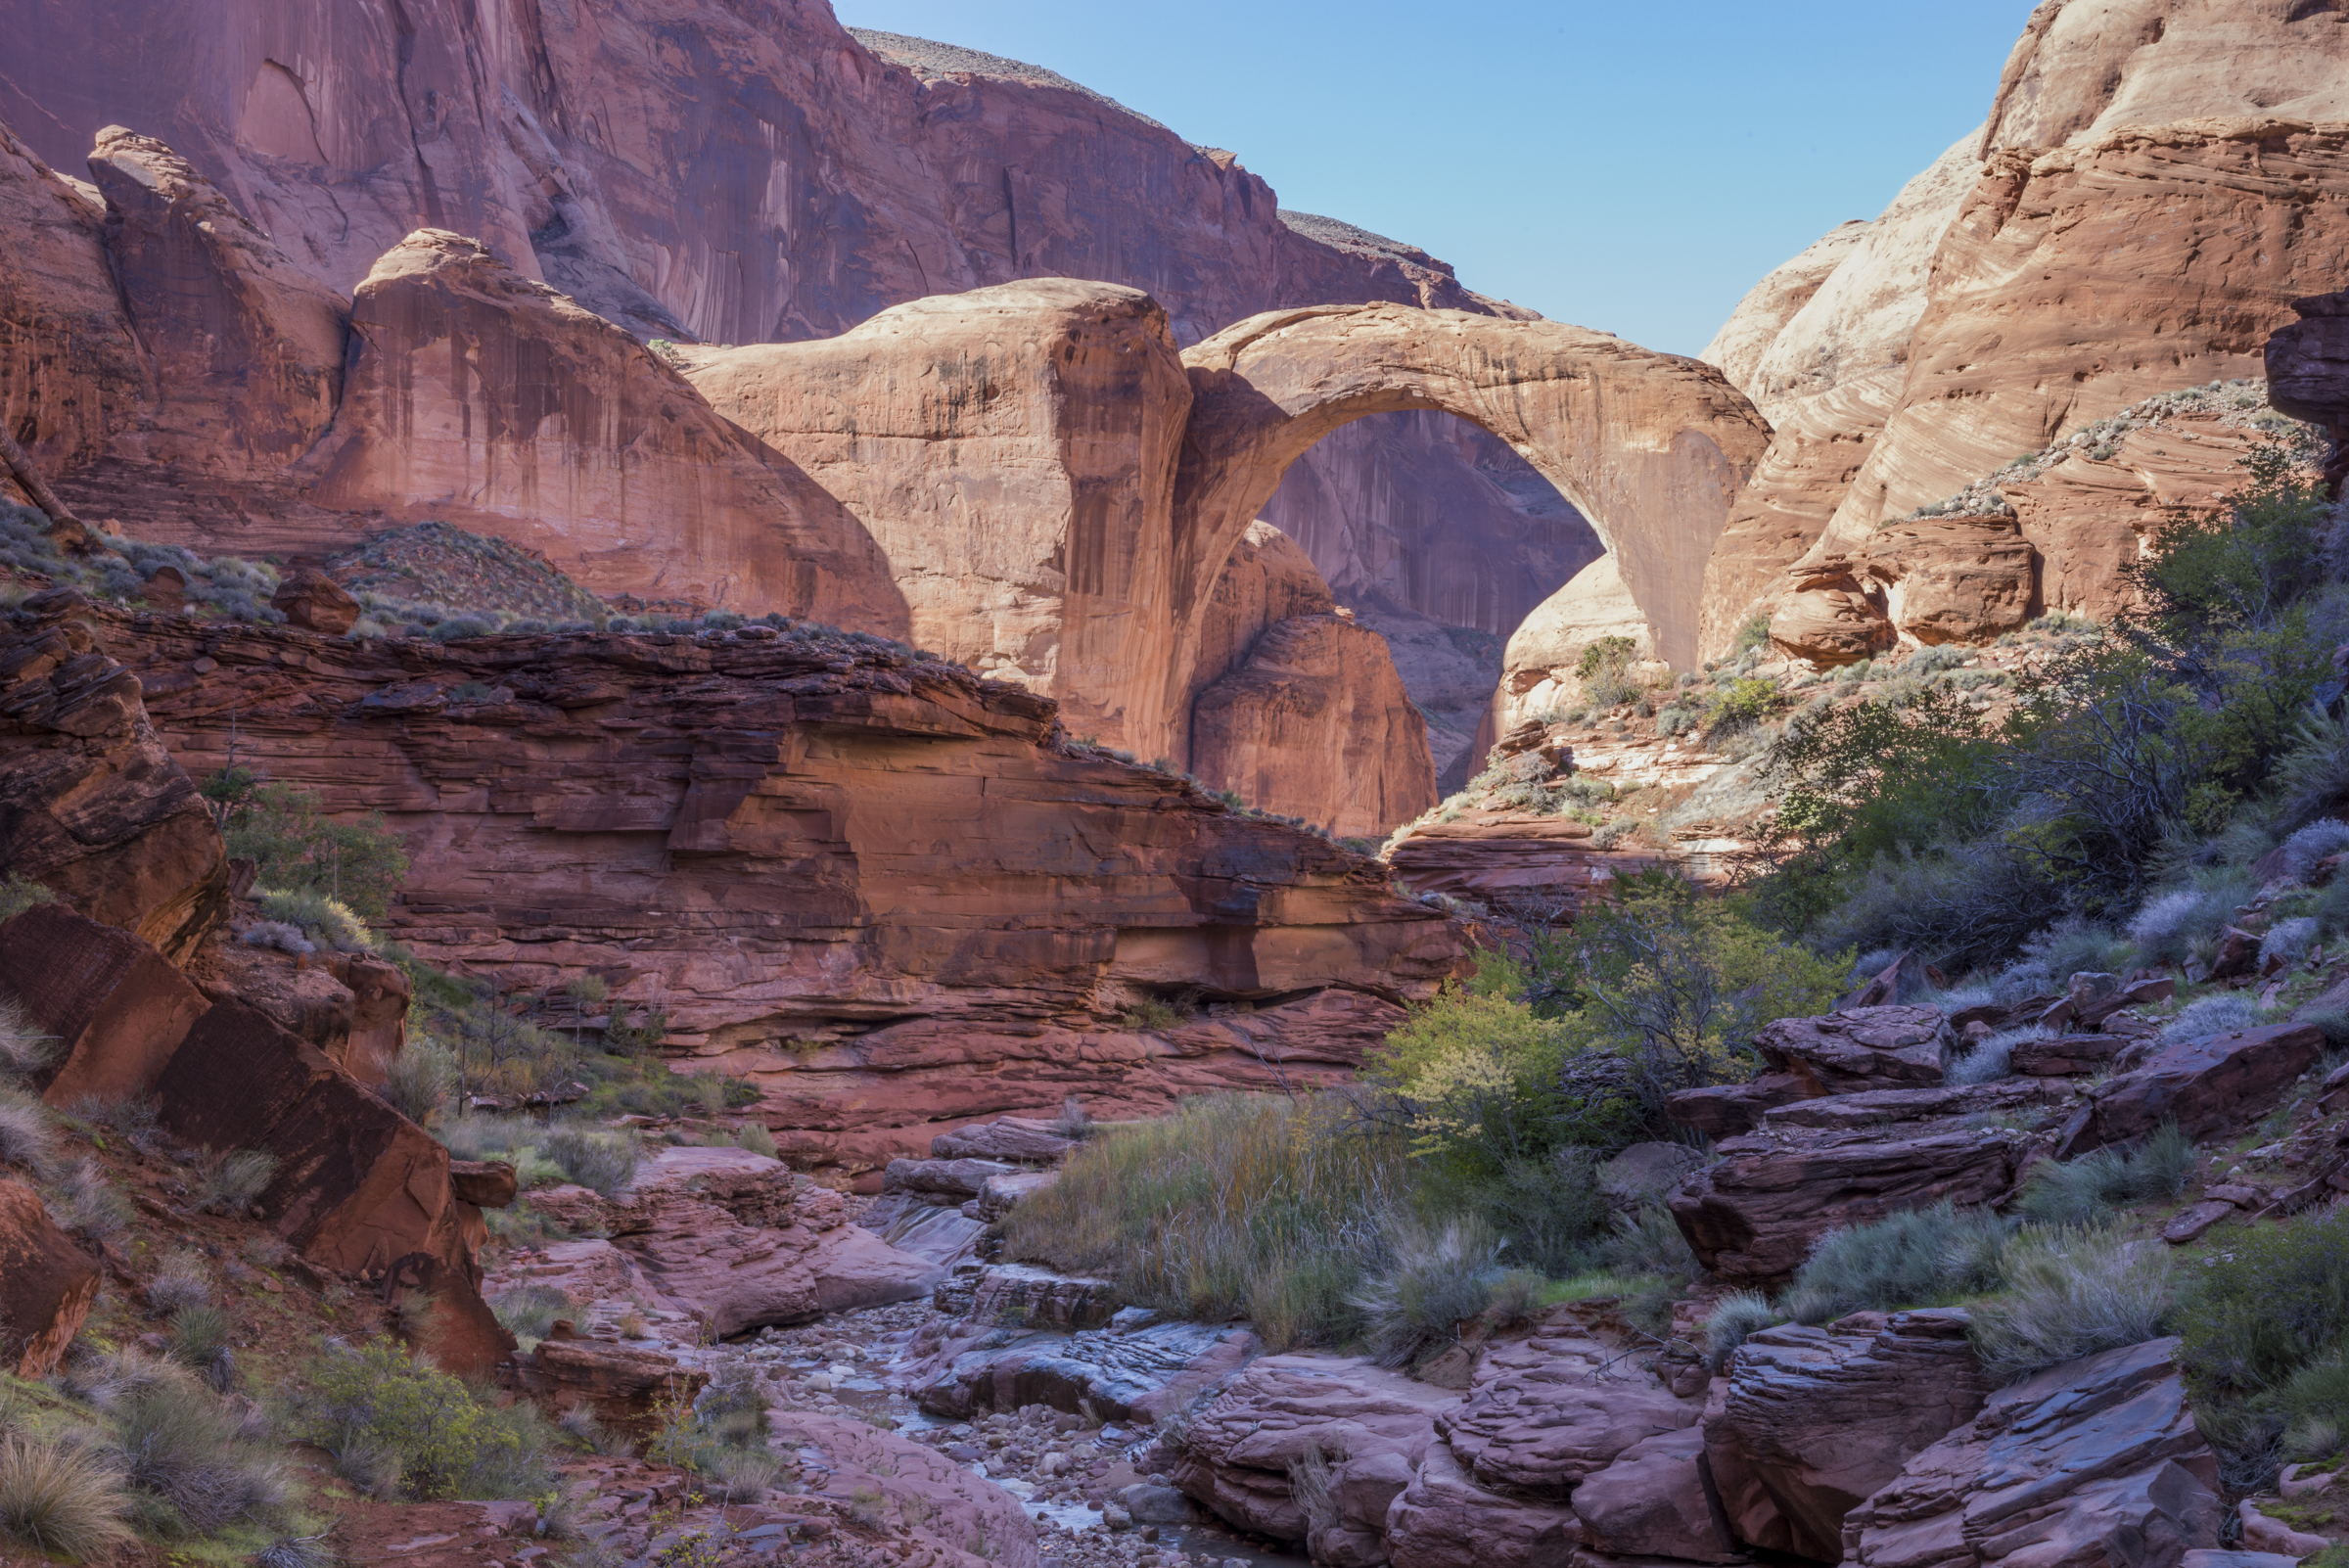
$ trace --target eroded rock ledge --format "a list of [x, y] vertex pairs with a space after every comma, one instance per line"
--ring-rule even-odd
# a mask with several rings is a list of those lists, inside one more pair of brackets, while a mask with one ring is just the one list
[[[4, 648], [69, 623], [138, 677], [156, 733], [197, 777], [225, 765], [233, 731], [239, 764], [318, 792], [330, 812], [383, 811], [407, 842], [413, 868], [389, 933], [429, 960], [535, 990], [596, 972], [630, 1003], [667, 1009], [671, 1049], [767, 1085], [767, 1118], [794, 1164], [866, 1170], [926, 1147], [942, 1126], [1085, 1097], [1095, 1115], [1145, 1115], [1186, 1091], [1332, 1080], [1459, 964], [1463, 939], [1438, 912], [1393, 894], [1382, 867], [1315, 835], [1231, 811], [1183, 780], [1064, 742], [1051, 701], [863, 639], [771, 633], [368, 642], [77, 606], [0, 628]], [[1109, 1021], [1145, 995], [1209, 1004], [1177, 1027], [1146, 1032]]]

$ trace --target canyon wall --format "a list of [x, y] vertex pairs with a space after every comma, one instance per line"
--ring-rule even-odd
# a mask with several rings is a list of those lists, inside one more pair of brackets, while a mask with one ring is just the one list
[[[538, 991], [595, 972], [624, 1000], [667, 1009], [671, 1052], [761, 1082], [778, 1140], [798, 1163], [860, 1170], [925, 1147], [935, 1130], [990, 1114], [1051, 1111], [1071, 1092], [1108, 1117], [1163, 1110], [1181, 1092], [1337, 1079], [1463, 959], [1462, 934], [1437, 911], [1390, 893], [1385, 868], [1312, 833], [1235, 811], [1179, 778], [1065, 742], [1049, 700], [851, 637], [820, 635], [504, 637], [453, 645], [373, 640], [71, 607], [18, 621], [20, 642], [69, 616], [137, 677], [156, 734], [199, 777], [224, 766], [233, 725], [239, 763], [317, 793], [330, 812], [383, 811], [407, 844], [412, 870], [386, 931], [429, 961]], [[1127, 1006], [1163, 996], [1192, 1011], [1182, 1024], [1146, 1032], [1118, 1022]]]
[[[0, 72], [0, 118], [54, 167], [77, 171], [102, 127], [118, 124], [169, 144], [310, 276], [346, 295], [410, 232], [430, 226], [477, 239], [527, 281], [541, 281], [640, 337], [737, 345], [830, 338], [906, 301], [1038, 276], [1095, 279], [1145, 291], [1165, 305], [1180, 346], [1270, 307], [1371, 300], [1524, 317], [1531, 313], [1475, 295], [1427, 253], [1334, 220], [1281, 210], [1273, 191], [1226, 151], [1199, 146], [1048, 70], [924, 40], [841, 28], [824, 0], [626, 0], [586, 10], [546, 0], [419, 0], [391, 10], [258, 3], [222, 8], [130, 0], [104, 9], [26, 4], [11, 16], [11, 46], [41, 69]], [[1280, 514], [1336, 580], [1350, 559], [1403, 555], [1408, 576], [1440, 576], [1449, 561], [1516, 555], [1526, 534], [1562, 534], [1564, 556], [1595, 550], [1520, 460], [1492, 438], [1397, 417], [1308, 462]], [[221, 550], [283, 551], [313, 518], [280, 499], [214, 491], [194, 506]], [[0, 411], [49, 462], [91, 456], [90, 410], [0, 378]], [[118, 474], [91, 497], [108, 514], [161, 519], [172, 509], [144, 476]], [[1413, 478], [1403, 493], [1344, 484], [1356, 462]], [[1563, 581], [1581, 560], [1555, 559], [1531, 600]]]
[[[2349, 264], [2349, 18], [2335, 8], [2279, 0], [2053, 0], [2036, 10], [1994, 93], [1988, 122], [1918, 178], [1857, 244], [1833, 236], [1759, 287], [1708, 350], [1778, 424], [1771, 452], [1740, 500], [1707, 578], [1704, 649], [1715, 655], [1790, 581], [1779, 575], [1857, 547], [1880, 523], [1944, 499], [2023, 454], [2154, 393], [2257, 373], [2267, 334], [2291, 319], [2290, 300], [2332, 288]], [[2108, 538], [2079, 531], [2041, 567], [2057, 580], [2102, 574], [2104, 557], [2135, 552], [2125, 518]], [[1806, 301], [1785, 313], [1822, 262], [1835, 263]]]

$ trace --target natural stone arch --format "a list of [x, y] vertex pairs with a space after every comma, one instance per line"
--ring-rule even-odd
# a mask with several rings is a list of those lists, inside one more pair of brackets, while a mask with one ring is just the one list
[[[1581, 510], [1619, 561], [1624, 582], [1654, 629], [1659, 657], [1681, 669], [1696, 661], [1699, 603], [1706, 564], [1733, 498], [1764, 453], [1772, 428], [1715, 366], [1651, 351], [1608, 335], [1561, 324], [1376, 303], [1276, 311], [1251, 317], [1182, 353], [1193, 395], [1176, 481], [1173, 585], [1180, 649], [1174, 678], [1189, 678], [1202, 607], [1223, 562], [1295, 461], [1332, 429], [1374, 413], [1432, 408], [1464, 418], [1508, 442]], [[1188, 706], [1179, 692], [1170, 705], [1180, 715]]]

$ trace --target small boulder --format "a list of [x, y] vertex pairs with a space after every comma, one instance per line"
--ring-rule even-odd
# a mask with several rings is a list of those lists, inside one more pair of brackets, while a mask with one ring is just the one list
[[1014, 1167], [998, 1162], [971, 1158], [923, 1160], [892, 1159], [884, 1172], [884, 1193], [912, 1192], [934, 1197], [943, 1207], [949, 1200], [956, 1203], [979, 1196], [990, 1176], [1010, 1175]]
[[554, 1331], [532, 1353], [515, 1359], [513, 1378], [518, 1387], [562, 1410], [584, 1405], [600, 1423], [634, 1436], [651, 1437], [657, 1424], [656, 1407], [667, 1397], [690, 1402], [709, 1379], [707, 1373], [686, 1368], [671, 1356], [659, 1352], [580, 1338], [570, 1321], [557, 1321]]
[[2009, 1051], [2009, 1061], [2015, 1073], [2028, 1077], [2048, 1078], [2082, 1076], [2108, 1070], [2135, 1042], [2127, 1038], [2113, 1035], [2081, 1034], [2077, 1035], [2055, 1035], [2041, 1038], [2014, 1041]]
[[1764, 1074], [1744, 1083], [1675, 1091], [1666, 1098], [1666, 1115], [1673, 1123], [1715, 1138], [1726, 1138], [1754, 1130], [1772, 1109], [1819, 1096], [1813, 1081], [1787, 1073]]
[[1661, 1197], [1704, 1163], [1701, 1155], [1684, 1144], [1652, 1141], [1632, 1144], [1597, 1168], [1595, 1175], [1600, 1190], [1618, 1208], [1635, 1208]]
[[2189, 1140], [2199, 1143], [2249, 1125], [2272, 1110], [2285, 1089], [2323, 1054], [2325, 1035], [2315, 1024], [2286, 1024], [2180, 1043], [2160, 1050], [2141, 1068], [2099, 1084], [2062, 1130], [2054, 1156], [2067, 1161], [2096, 1148], [2134, 1141], [2172, 1119]]
[[0, 1175], [0, 1367], [27, 1380], [50, 1376], [86, 1319], [99, 1291], [101, 1276], [98, 1263], [49, 1218], [38, 1194], [26, 1184]]
[[1781, 1019], [1756, 1032], [1754, 1046], [1770, 1069], [1804, 1080], [1819, 1095], [1897, 1087], [1939, 1085], [1956, 1039], [1941, 1010], [1927, 1006], [1880, 1005], [1851, 1009], [1820, 1017]]
[[289, 624], [330, 636], [342, 636], [349, 631], [361, 615], [358, 601], [338, 582], [315, 569], [302, 569], [286, 576], [271, 599], [271, 606], [286, 616]]
[[1395, 1499], [1384, 1521], [1392, 1568], [1547, 1568], [1567, 1562], [1584, 1534], [1572, 1506], [1562, 1501], [1543, 1501], [1501, 1495], [1477, 1484], [1446, 1446], [1431, 1445], [1408, 1488]]
[[979, 1159], [1042, 1164], [1058, 1162], [1075, 1146], [1075, 1140], [1055, 1131], [1051, 1124], [1032, 1119], [1005, 1116], [992, 1123], [975, 1124], [933, 1137], [932, 1154], [938, 1160]]
[[165, 565], [149, 576], [142, 584], [141, 595], [152, 609], [164, 613], [176, 613], [184, 608], [187, 582], [185, 575], [178, 567]]
[[514, 1202], [518, 1191], [517, 1170], [506, 1161], [468, 1161], [451, 1159], [449, 1171], [451, 1189], [456, 1198], [480, 1208], [506, 1208]]
[[1609, 1467], [1585, 1481], [1573, 1494], [1573, 1505], [1592, 1549], [1619, 1556], [1662, 1557], [1693, 1562], [1726, 1563], [1742, 1557], [1713, 1506], [1703, 1467], [1706, 1437], [1701, 1429], [1692, 1427], [1649, 1438], [1625, 1451]]

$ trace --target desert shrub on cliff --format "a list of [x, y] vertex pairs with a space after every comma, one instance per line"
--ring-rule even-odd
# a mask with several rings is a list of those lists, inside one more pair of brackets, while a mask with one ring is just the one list
[[363, 920], [382, 920], [409, 868], [403, 841], [387, 827], [380, 812], [371, 812], [355, 822], [339, 822], [323, 817], [317, 794], [294, 786], [267, 782], [249, 770], [231, 767], [208, 776], [200, 787], [222, 828], [230, 855], [254, 860], [258, 886], [285, 894], [309, 894], [338, 901]]
[[1946, 1202], [1927, 1209], [1899, 1213], [1869, 1223], [1836, 1228], [1822, 1237], [1776, 1305], [1793, 1321], [1812, 1324], [1827, 1322], [1853, 1311], [1940, 1305], [1995, 1288], [2000, 1280], [1998, 1256], [2012, 1231], [2012, 1223], [1985, 1211], [1959, 1210]]
[[1705, 1358], [1708, 1368], [1717, 1374], [1724, 1370], [1738, 1347], [1752, 1334], [1787, 1319], [1766, 1297], [1755, 1291], [1738, 1291], [1721, 1299], [1707, 1318], [1705, 1328]]

